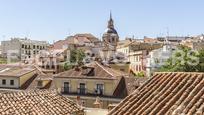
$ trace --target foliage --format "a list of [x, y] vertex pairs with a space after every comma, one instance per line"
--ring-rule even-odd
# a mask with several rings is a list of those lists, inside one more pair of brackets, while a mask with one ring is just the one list
[[142, 71], [141, 71], [137, 73], [135, 73], [131, 71], [131, 75], [133, 75], [135, 77], [145, 77], [145, 73]]
[[70, 61], [71, 63], [75, 63], [79, 65], [81, 65], [83, 62], [84, 57], [85, 59], [85, 54], [83, 50], [81, 49], [72, 49], [70, 55]]
[[7, 59], [5, 58], [0, 58], [0, 64], [6, 64], [7, 63]]
[[69, 63], [65, 63], [64, 66], [64, 70], [68, 70], [73, 68], [73, 66]]
[[[174, 55], [171, 56], [164, 65], [160, 68], [159, 67], [159, 71], [166, 72], [204, 72], [204, 50], [194, 51], [193, 52], [190, 48], [183, 46], [179, 46], [178, 50], [179, 49], [180, 50], [179, 52], [175, 52]], [[181, 51], [183, 52], [180, 52]]]
[[143, 71], [139, 72], [135, 75], [138, 77], [144, 77], [145, 75]]

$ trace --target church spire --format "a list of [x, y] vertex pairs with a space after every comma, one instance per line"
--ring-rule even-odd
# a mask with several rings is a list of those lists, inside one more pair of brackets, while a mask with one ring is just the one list
[[108, 28], [114, 28], [114, 22], [112, 18], [112, 14], [110, 10], [110, 18], [108, 22]]
[[110, 20], [112, 20], [112, 12], [110, 10]]

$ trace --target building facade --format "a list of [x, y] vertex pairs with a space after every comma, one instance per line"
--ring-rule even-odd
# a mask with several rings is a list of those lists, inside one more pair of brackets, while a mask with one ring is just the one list
[[134, 41], [130, 42], [132, 41], [126, 41], [126, 43], [124, 43], [118, 46], [117, 48], [117, 52], [121, 52], [122, 53], [127, 57], [128, 61], [129, 62], [130, 62], [129, 68], [129, 72], [132, 73], [137, 74], [138, 72], [142, 72], [146, 73], [146, 69], [147, 57], [150, 51], [154, 50], [155, 49], [161, 48], [162, 46], [162, 44], [158, 43], [145, 43]]
[[34, 56], [40, 53], [39, 52], [42, 50], [46, 50], [49, 45], [46, 41], [42, 41], [32, 40], [25, 38], [11, 38], [11, 40], [3, 41], [1, 42], [2, 54], [6, 57], [8, 57], [10, 55], [16, 55], [17, 58], [23, 61], [24, 61], [27, 59], [36, 57]]
[[78, 68], [73, 69], [54, 75], [54, 81], [57, 89], [61, 90], [62, 93], [75, 100], [78, 98], [80, 98], [82, 105], [86, 107], [94, 107], [93, 104], [96, 99], [97, 96], [99, 96], [103, 104], [102, 103], [102, 108], [107, 108], [109, 104], [114, 103], [118, 103], [121, 99], [128, 95], [128, 91], [127, 90], [125, 81], [125, 77], [128, 77], [128, 74], [124, 73], [125, 72], [118, 71], [100, 64], [99, 62], [94, 62], [89, 65], [88, 65]]
[[51, 70], [54, 72], [52, 73], [57, 73], [64, 70], [62, 69], [64, 68], [62, 68], [66, 62], [69, 62], [70, 58], [69, 59], [70, 55], [70, 50], [66, 49], [65, 50], [63, 49], [58, 49], [54, 50], [50, 50], [44, 51], [40, 51], [39, 55], [36, 56], [36, 64], [43, 69], [47, 70]]
[[18, 66], [1, 66], [0, 69], [0, 88], [6, 88], [21, 89], [26, 82], [33, 77], [36, 73], [35, 69], [24, 67], [22, 68]]

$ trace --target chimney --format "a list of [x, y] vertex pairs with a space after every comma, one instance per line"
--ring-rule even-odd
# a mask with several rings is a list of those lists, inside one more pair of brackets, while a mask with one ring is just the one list
[[96, 101], [93, 103], [95, 108], [101, 108], [102, 105], [101, 104], [99, 97], [96, 97]]
[[75, 69], [75, 71], [80, 71], [80, 70], [79, 66], [76, 66]]

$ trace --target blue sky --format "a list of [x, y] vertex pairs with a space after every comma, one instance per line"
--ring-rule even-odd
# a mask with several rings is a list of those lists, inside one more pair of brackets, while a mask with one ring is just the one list
[[167, 28], [169, 28], [169, 34], [172, 35], [184, 36], [187, 35], [195, 35], [199, 34], [204, 33], [204, 0], [0, 0], [0, 40], [10, 39], [10, 37], [24, 37], [26, 36], [32, 39], [41, 40], [47, 40], [51, 43], [58, 40], [63, 39], [68, 35], [72, 35], [76, 33], [91, 33], [100, 38], [106, 28], [110, 10], [112, 11], [113, 17], [115, 22], [115, 26], [119, 34], [120, 39], [124, 39], [126, 36], [131, 37], [133, 36], [141, 38], [144, 36], [154, 37], [159, 36], [163, 36], [167, 35]]

